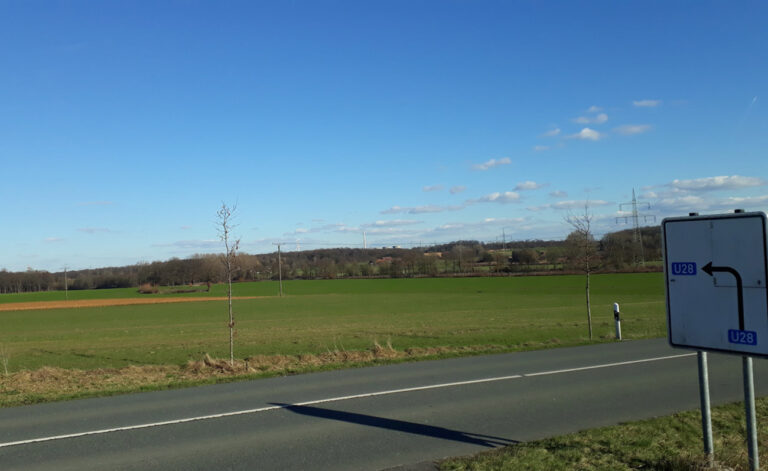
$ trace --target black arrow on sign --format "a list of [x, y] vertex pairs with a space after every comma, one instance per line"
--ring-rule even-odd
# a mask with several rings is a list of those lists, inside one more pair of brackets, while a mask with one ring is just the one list
[[713, 272], [726, 272], [732, 274], [736, 280], [737, 288], [738, 309], [739, 321], [739, 330], [745, 330], [744, 323], [743, 289], [742, 279], [738, 271], [731, 267], [722, 267], [712, 266], [712, 262], [710, 262], [702, 268], [703, 271], [713, 277]]

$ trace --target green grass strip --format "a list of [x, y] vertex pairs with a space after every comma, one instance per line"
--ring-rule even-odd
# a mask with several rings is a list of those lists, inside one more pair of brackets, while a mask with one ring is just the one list
[[[693, 471], [714, 469], [735, 471], [748, 469], [745, 420], [743, 403], [734, 403], [712, 408], [712, 417], [715, 453], [715, 467], [710, 467], [702, 446], [701, 416], [699, 411], [688, 411], [664, 417], [589, 430], [553, 438], [513, 445], [466, 457], [451, 459], [439, 463], [439, 468], [444, 471], [515, 470], [581, 470], [585, 471], [610, 470], [636, 470]], [[758, 449], [764, 449], [768, 444], [768, 398], [757, 399]]]

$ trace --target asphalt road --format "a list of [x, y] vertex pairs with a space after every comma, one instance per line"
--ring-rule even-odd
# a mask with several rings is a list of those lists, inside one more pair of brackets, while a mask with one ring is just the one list
[[[699, 407], [696, 357], [691, 351], [671, 349], [662, 339], [364, 368], [245, 382], [6, 409], [0, 410], [0, 467], [4, 470], [167, 469], [365, 469], [378, 470], [480, 451], [492, 447]], [[713, 404], [743, 399], [740, 357], [709, 354], [710, 378]], [[768, 362], [755, 359], [756, 394], [768, 395]]]

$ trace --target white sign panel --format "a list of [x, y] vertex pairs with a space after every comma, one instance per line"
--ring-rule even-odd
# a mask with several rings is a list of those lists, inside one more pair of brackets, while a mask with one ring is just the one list
[[768, 356], [768, 290], [765, 283], [768, 278], [768, 244], [766, 234], [766, 215], [762, 211], [708, 216], [695, 216], [663, 219], [662, 232], [667, 301], [668, 332], [670, 344], [675, 347], [717, 351], [753, 356]]

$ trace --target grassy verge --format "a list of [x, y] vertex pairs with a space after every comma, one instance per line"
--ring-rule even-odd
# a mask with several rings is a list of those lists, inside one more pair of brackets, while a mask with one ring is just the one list
[[[439, 464], [442, 471], [495, 470], [581, 470], [585, 471], [610, 470], [634, 470], [638, 469], [676, 471], [694, 471], [710, 469], [721, 469], [744, 470], [748, 469], [743, 402], [712, 408], [715, 455], [715, 467], [710, 467], [706, 456], [702, 450], [700, 411], [689, 411], [654, 419], [589, 430], [564, 436], [514, 445], [467, 457], [451, 459]], [[763, 449], [768, 445], [768, 397], [756, 400], [759, 443], [758, 448]]]
[[[395, 349], [388, 343], [383, 346], [376, 342], [370, 349], [353, 351], [337, 350], [316, 354], [286, 355], [256, 355], [230, 364], [228, 360], [212, 358], [207, 354], [197, 361], [191, 360], [182, 365], [135, 365], [119, 368], [100, 368], [87, 370], [44, 367], [34, 370], [26, 370], [0, 375], [0, 407], [8, 407], [81, 398], [103, 396], [135, 392], [160, 390], [304, 373], [414, 361], [507, 352], [508, 348], [492, 345], [481, 345], [462, 347], [410, 348], [404, 351]], [[551, 343], [545, 344], [530, 343], [524, 350], [551, 348], [561, 345]]]

